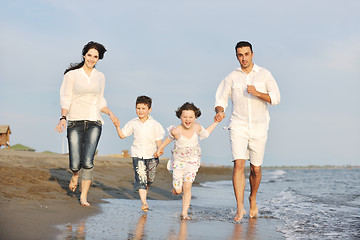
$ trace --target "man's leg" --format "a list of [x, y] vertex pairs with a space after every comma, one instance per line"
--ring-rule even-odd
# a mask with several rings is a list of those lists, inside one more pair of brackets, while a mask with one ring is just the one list
[[245, 160], [243, 159], [234, 160], [233, 180], [233, 184], [235, 196], [237, 203], [237, 212], [235, 217], [234, 218], [235, 222], [241, 220], [246, 213], [245, 209], [244, 208], [244, 200], [245, 180], [245, 176], [244, 172], [245, 164]]
[[255, 166], [251, 164], [250, 165], [250, 170], [251, 170], [249, 178], [251, 191], [249, 198], [250, 206], [250, 210], [249, 214], [251, 218], [254, 217], [256, 217], [258, 213], [258, 208], [256, 202], [257, 191], [258, 191], [260, 185], [262, 174], [261, 170], [261, 166]]

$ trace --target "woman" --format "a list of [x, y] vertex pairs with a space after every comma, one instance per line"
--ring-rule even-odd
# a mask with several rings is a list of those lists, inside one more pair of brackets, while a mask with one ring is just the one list
[[114, 124], [119, 121], [106, 105], [106, 101], [104, 97], [105, 78], [103, 74], [94, 68], [99, 59], [102, 59], [106, 50], [104, 46], [96, 42], [91, 41], [85, 45], [82, 51], [83, 59], [81, 63], [75, 64], [71, 64], [69, 68], [65, 70], [64, 77], [60, 92], [61, 117], [59, 122], [55, 129], [60, 133], [63, 132], [67, 123], [67, 134], [69, 150], [69, 166], [73, 174], [69, 185], [69, 189], [74, 192], [78, 184], [79, 172], [82, 168], [81, 180], [81, 189], [80, 204], [83, 206], [90, 206], [87, 200], [87, 194], [90, 187], [93, 175], [93, 161], [98, 142], [101, 134], [102, 126], [103, 121], [101, 117], [101, 112], [108, 115]]

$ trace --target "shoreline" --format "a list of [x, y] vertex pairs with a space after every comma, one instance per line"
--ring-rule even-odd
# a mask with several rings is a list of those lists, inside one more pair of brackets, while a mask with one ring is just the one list
[[[94, 179], [91, 186], [88, 197], [91, 207], [81, 207], [79, 201], [80, 193], [79, 188], [73, 193], [68, 190], [68, 185], [72, 174], [68, 168], [68, 156], [63, 154], [28, 152], [9, 150], [0, 150], [0, 207], [2, 212], [0, 216], [0, 239], [54, 239], [61, 232], [56, 226], [69, 223], [74, 223], [93, 215], [100, 213], [99, 203], [104, 203], [103, 199], [139, 199], [138, 194], [133, 191], [133, 180], [134, 176], [131, 158], [122, 158], [99, 156], [95, 157]], [[171, 192], [172, 178], [166, 167], [167, 159], [161, 159], [156, 174], [155, 180], [148, 193], [148, 199], [155, 200], [169, 200], [173, 199]], [[232, 174], [232, 167], [201, 166], [193, 186], [204, 182], [224, 180], [231, 180]]]

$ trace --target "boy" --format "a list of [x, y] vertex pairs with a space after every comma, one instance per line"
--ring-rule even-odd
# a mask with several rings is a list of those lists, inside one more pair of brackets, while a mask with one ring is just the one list
[[154, 154], [162, 143], [162, 139], [164, 138], [165, 132], [160, 123], [159, 123], [150, 116], [152, 99], [146, 96], [139, 96], [136, 101], [136, 113], [138, 117], [133, 119], [126, 123], [122, 130], [120, 127], [120, 123], [116, 124], [116, 128], [119, 136], [122, 139], [134, 134], [134, 140], [131, 149], [131, 153], [135, 175], [134, 190], [139, 191], [139, 195], [142, 203], [141, 209], [145, 212], [147, 212], [149, 208], [146, 198], [147, 198], [147, 190], [154, 180], [155, 176], [156, 168], [159, 163], [159, 159], [154, 157]]

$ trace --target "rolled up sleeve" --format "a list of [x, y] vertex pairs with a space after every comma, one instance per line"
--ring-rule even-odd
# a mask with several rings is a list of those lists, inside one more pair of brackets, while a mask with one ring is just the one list
[[104, 96], [105, 82], [105, 77], [103, 77], [101, 84], [101, 89], [99, 97], [99, 108], [100, 110], [107, 106], [107, 104], [106, 100]]
[[266, 87], [269, 95], [271, 99], [271, 104], [269, 105], [278, 105], [280, 102], [281, 97], [280, 96], [280, 92], [277, 84], [275, 80], [271, 74], [269, 72], [269, 75], [266, 82]]
[[228, 105], [228, 100], [231, 94], [231, 81], [229, 78], [225, 78], [220, 84], [216, 92], [216, 96], [215, 107], [220, 106], [224, 108], [225, 110]]
[[70, 73], [68, 73], [64, 75], [64, 77], [60, 90], [60, 102], [61, 108], [69, 110], [70, 108], [71, 103], [73, 95], [73, 78], [72, 78]]

